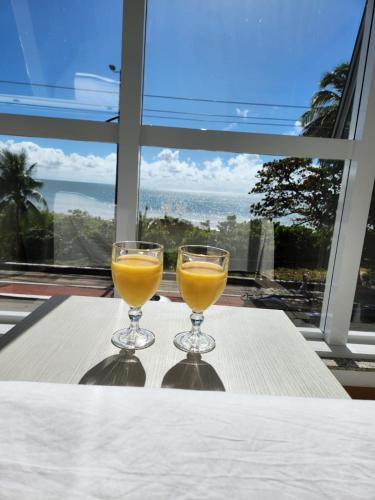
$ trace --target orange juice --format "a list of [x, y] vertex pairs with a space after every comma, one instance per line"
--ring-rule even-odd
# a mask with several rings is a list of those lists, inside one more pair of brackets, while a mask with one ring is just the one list
[[119, 257], [117, 261], [112, 261], [112, 275], [115, 286], [122, 298], [126, 301], [128, 305], [135, 307], [139, 307], [152, 297], [158, 288], [162, 277], [162, 262], [157, 258], [152, 256], [135, 254], [130, 254]]
[[220, 265], [208, 262], [192, 261], [177, 265], [177, 280], [182, 297], [192, 310], [196, 312], [201, 312], [217, 301], [226, 286], [227, 274]]

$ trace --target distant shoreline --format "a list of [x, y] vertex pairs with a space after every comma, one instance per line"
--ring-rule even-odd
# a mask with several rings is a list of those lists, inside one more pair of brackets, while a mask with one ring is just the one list
[[[141, 189], [140, 193], [139, 210], [143, 214], [148, 206], [147, 215], [151, 218], [164, 218], [165, 215], [189, 221], [196, 227], [201, 227], [201, 223], [209, 220], [211, 229], [215, 229], [219, 223], [225, 221], [229, 215], [236, 215], [237, 222], [249, 222], [252, 218], [249, 212], [251, 198], [247, 193], [234, 195], [230, 193], [172, 191], [157, 189]], [[115, 186], [110, 184], [91, 183], [74, 181], [67, 181], [40, 179], [43, 184], [41, 191], [47, 202], [50, 211], [55, 213], [68, 214], [70, 210], [78, 209], [86, 212], [90, 215], [107, 220], [113, 220], [115, 216], [114, 200], [115, 196]]]

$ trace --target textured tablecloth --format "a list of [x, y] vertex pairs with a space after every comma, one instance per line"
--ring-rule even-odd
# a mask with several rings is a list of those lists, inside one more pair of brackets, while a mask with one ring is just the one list
[[0, 500], [13, 499], [176, 499], [375, 499], [375, 402], [258, 396], [159, 389], [62, 385], [30, 383], [0, 382]]

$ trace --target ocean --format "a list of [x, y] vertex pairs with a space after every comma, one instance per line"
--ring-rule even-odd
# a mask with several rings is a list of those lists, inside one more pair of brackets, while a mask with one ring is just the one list
[[[143, 213], [148, 206], [148, 217], [162, 217], [166, 214], [188, 220], [198, 226], [201, 222], [209, 220], [211, 228], [215, 228], [219, 222], [225, 220], [228, 215], [236, 215], [238, 221], [250, 221], [249, 209], [251, 201], [250, 195], [238, 193], [194, 192], [141, 189], [139, 209]], [[87, 212], [92, 215], [107, 219], [114, 219], [115, 186], [106, 184], [39, 179], [44, 183], [41, 191], [47, 202], [49, 210], [60, 213], [66, 213], [70, 210], [77, 209]]]

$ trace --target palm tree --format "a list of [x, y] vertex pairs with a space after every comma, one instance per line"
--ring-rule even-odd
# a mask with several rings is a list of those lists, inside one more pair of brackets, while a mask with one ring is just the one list
[[[252, 189], [249, 194], [262, 194], [262, 200], [252, 204], [250, 208], [251, 213], [259, 217], [274, 218], [289, 216], [298, 217], [298, 223], [308, 224], [316, 229], [322, 228], [329, 235], [335, 217], [338, 195], [341, 185], [342, 162], [319, 160], [319, 166], [312, 164], [310, 159], [290, 158], [265, 163], [257, 175], [258, 181]], [[349, 72], [349, 63], [343, 63], [338, 65], [330, 72], [325, 73], [322, 77], [319, 86], [319, 90], [312, 96], [310, 109], [303, 114], [300, 120], [303, 127], [303, 136], [331, 137], [334, 127], [339, 106]]]
[[22, 237], [22, 230], [27, 220], [27, 216], [30, 211], [40, 213], [40, 207], [47, 207], [47, 204], [40, 192], [36, 190], [43, 186], [43, 183], [34, 179], [32, 174], [37, 164], [28, 165], [28, 160], [26, 152], [22, 150], [19, 154], [6, 149], [0, 150], [0, 211], [5, 212], [12, 221], [15, 234], [16, 258], [22, 261], [26, 260], [26, 254], [24, 244]]
[[334, 126], [341, 97], [342, 96], [349, 71], [349, 63], [341, 63], [330, 72], [326, 72], [321, 79], [318, 91], [312, 96], [310, 109], [301, 116], [301, 124], [304, 128], [303, 135], [308, 136], [331, 137]]

